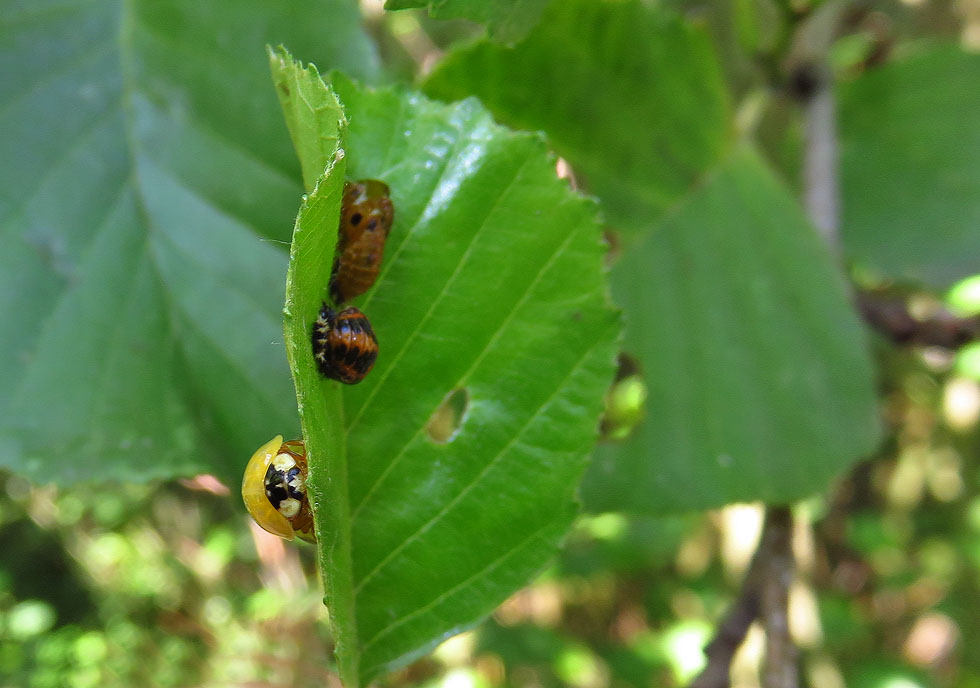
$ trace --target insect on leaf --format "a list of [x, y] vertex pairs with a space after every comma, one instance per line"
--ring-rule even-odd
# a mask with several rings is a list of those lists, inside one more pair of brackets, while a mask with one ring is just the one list
[[[337, 648], [341, 673], [347, 686], [368, 680], [425, 652], [450, 635], [476, 623], [544, 566], [576, 513], [574, 492], [595, 438], [603, 396], [611, 378], [619, 319], [607, 301], [602, 263], [604, 251], [594, 203], [573, 193], [555, 174], [554, 160], [538, 135], [510, 133], [474, 101], [447, 106], [402, 89], [367, 89], [334, 72], [328, 82], [342, 103], [349, 124], [341, 134], [343, 154], [306, 202], [298, 218], [291, 273], [309, 289], [287, 323], [287, 338], [295, 341], [296, 387], [314, 391], [300, 401], [305, 405], [325, 397], [325, 410], [303, 410], [306, 432], [320, 432], [318, 422], [334, 427], [342, 417], [346, 428], [346, 465], [326, 473], [311, 444], [310, 478], [318, 509], [331, 497], [350, 500], [347, 521], [341, 507], [326, 505], [329, 516], [317, 518], [321, 558], [336, 624], [344, 629]], [[337, 225], [339, 178], [344, 166], [350, 179], [380, 179], [390, 186], [395, 218], [376, 285], [353, 302], [370, 320], [380, 344], [376, 367], [355, 387], [313, 379], [308, 329], [324, 291]], [[445, 416], [448, 404], [454, 430], [436, 432], [434, 418]], [[312, 160], [320, 154], [315, 146], [297, 151]], [[345, 443], [336, 436], [322, 445], [328, 451]], [[312, 239], [322, 226], [315, 248], [302, 242], [302, 232]], [[343, 551], [349, 531], [350, 572]], [[325, 532], [333, 520], [343, 535]], [[307, 280], [302, 265], [316, 274]]]

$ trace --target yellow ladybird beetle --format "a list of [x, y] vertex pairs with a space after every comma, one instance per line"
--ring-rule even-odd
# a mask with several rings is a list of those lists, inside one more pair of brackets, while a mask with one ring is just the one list
[[242, 485], [242, 494], [245, 506], [256, 523], [268, 532], [290, 540], [297, 536], [309, 542], [315, 542], [312, 513], [306, 490], [307, 466], [305, 443], [301, 440], [284, 441], [280, 434], [262, 446], [253, 454], [246, 467]]

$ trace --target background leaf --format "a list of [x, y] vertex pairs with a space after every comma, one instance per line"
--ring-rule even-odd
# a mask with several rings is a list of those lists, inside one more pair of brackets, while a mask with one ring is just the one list
[[[670, 13], [635, 2], [597, 3], [575, 0], [550, 5], [542, 22], [523, 43], [509, 49], [483, 41], [450, 53], [426, 81], [426, 90], [441, 98], [478, 95], [501, 120], [520, 127], [545, 129], [556, 148], [584, 177], [585, 186], [599, 195], [606, 215], [616, 228], [650, 231], [625, 242], [623, 258], [613, 269], [614, 298], [625, 309], [628, 325], [626, 352], [636, 357], [649, 392], [644, 423], [625, 444], [604, 446], [583, 487], [589, 509], [657, 511], [714, 506], [741, 499], [791, 500], [817, 490], [871, 447], [876, 436], [870, 366], [861, 334], [838, 273], [795, 202], [756, 156], [743, 149], [731, 154], [732, 122], [716, 59], [705, 34]], [[818, 339], [810, 344], [801, 332], [817, 332]]]
[[[381, 274], [374, 289], [355, 302], [371, 319], [381, 351], [373, 372], [359, 385], [344, 389], [352, 531], [354, 598], [363, 682], [431, 648], [443, 638], [481, 619], [547, 562], [575, 513], [573, 492], [593, 443], [602, 397], [612, 373], [618, 319], [604, 297], [601, 245], [594, 204], [570, 192], [555, 176], [554, 167], [539, 136], [508, 133], [473, 101], [449, 107], [401, 90], [366, 91], [337, 73], [331, 78], [350, 122], [344, 145], [350, 178], [380, 178], [390, 185], [396, 212]], [[429, 421], [456, 390], [467, 402], [457, 432], [440, 444], [427, 431]]]
[[537, 22], [549, 0], [386, 0], [385, 9], [392, 10], [427, 7], [430, 15], [437, 19], [465, 18], [470, 20], [487, 24], [489, 35], [498, 41], [514, 41], [524, 37]]
[[707, 168], [720, 159], [730, 144], [729, 106], [714, 53], [706, 34], [662, 9], [650, 8], [636, 0], [615, 3], [586, 0], [564, 0], [550, 4], [539, 24], [523, 42], [510, 49], [484, 40], [451, 52], [437, 66], [424, 85], [430, 95], [449, 100], [476, 94], [500, 121], [520, 129], [545, 130], [556, 151], [567, 158], [583, 176], [586, 187], [601, 198], [607, 219], [617, 228], [625, 230], [650, 229], [667, 208], [684, 195]]
[[920, 280], [940, 288], [980, 271], [980, 130], [976, 125], [980, 104], [980, 57], [954, 46], [938, 47], [874, 69], [841, 88], [843, 235], [849, 254], [892, 278]]
[[0, 141], [0, 320], [0, 347], [7, 354], [0, 359], [0, 463], [39, 481], [106, 478], [138, 480], [210, 470], [237, 481], [244, 458], [274, 432], [296, 432], [295, 404], [282, 351], [280, 316], [286, 259], [283, 250], [260, 237], [285, 239], [302, 189], [269, 79], [262, 47], [267, 43], [287, 42], [310, 58], [370, 78], [378, 68], [353, 2], [319, 1], [272, 4], [259, 0], [42, 2], [25, 4], [0, 2], [0, 127], [5, 134]]
[[847, 287], [828, 253], [795, 202], [751, 149], [740, 148], [667, 220], [615, 266], [612, 275], [613, 295], [627, 314], [625, 351], [636, 358], [648, 387], [644, 420], [626, 442], [601, 446], [582, 490], [587, 507], [593, 510], [665, 511], [711, 507], [745, 499], [784, 504], [822, 489], [830, 479], [874, 448], [877, 426], [873, 376], [864, 334], [848, 302]]

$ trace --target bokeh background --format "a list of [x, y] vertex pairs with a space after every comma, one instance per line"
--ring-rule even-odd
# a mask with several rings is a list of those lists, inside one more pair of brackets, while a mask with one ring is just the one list
[[[186, 686], [338, 686], [329, 666], [331, 650], [312, 547], [283, 543], [248, 522], [235, 486], [208, 476], [142, 485], [108, 483], [65, 488], [32, 485], [15, 471], [3, 471], [0, 480], [0, 687]], [[793, 547], [800, 571], [790, 598], [791, 634], [802, 650], [803, 675], [809, 685], [824, 688], [910, 688], [980, 685], [980, 545], [980, 348], [900, 348], [879, 337], [874, 343], [887, 434], [880, 450], [838, 480], [827, 493], [795, 505]], [[660, 517], [607, 514], [582, 516], [554, 564], [477, 628], [443, 643], [435, 653], [382, 680], [384, 686], [441, 686], [445, 688], [683, 686], [703, 666], [702, 648], [735, 593], [757, 543], [764, 511], [759, 504], [739, 504], [708, 512]], [[951, 40], [980, 51], [980, 3], [915, 1], [868, 7], [865, 28], [835, 45], [830, 57], [844, 79], [889, 41]], [[432, 66], [449, 44], [480, 34], [482, 27], [460, 20], [435, 22], [422, 11], [384, 12], [377, 0], [363, 0], [361, 10], [391, 78], [414, 79]], [[725, 3], [669, 2], [714, 31], [733, 91], [745, 86], [750, 69], [739, 56], [726, 23]], [[964, 315], [980, 312], [980, 278], [966, 280], [944, 295], [901, 284], [903, 297], [923, 314], [945, 305]], [[762, 633], [754, 628], [734, 662], [733, 683], [741, 688], [757, 687]], [[790, 170], [799, 153], [790, 137], [771, 142], [766, 153]]]

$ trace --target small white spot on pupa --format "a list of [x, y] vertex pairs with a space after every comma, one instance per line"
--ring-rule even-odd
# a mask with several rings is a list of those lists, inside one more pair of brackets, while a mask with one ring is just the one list
[[722, 454], [718, 455], [717, 460], [718, 464], [723, 467], [727, 467], [731, 465], [733, 461], [732, 457], [728, 454]]

